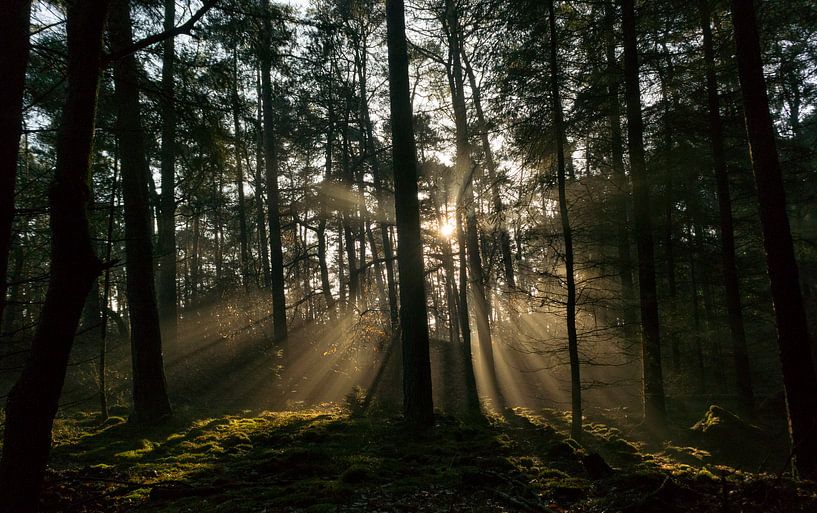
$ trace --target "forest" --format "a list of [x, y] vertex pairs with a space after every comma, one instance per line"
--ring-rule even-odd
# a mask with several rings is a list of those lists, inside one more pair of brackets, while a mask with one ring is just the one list
[[169, 512], [265, 512], [815, 513], [817, 502], [817, 2], [803, 0], [2, 0], [0, 18], [0, 513]]

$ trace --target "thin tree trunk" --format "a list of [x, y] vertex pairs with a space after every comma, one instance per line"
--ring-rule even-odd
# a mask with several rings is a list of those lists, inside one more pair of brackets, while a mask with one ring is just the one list
[[[343, 230], [347, 261], [349, 269], [349, 304], [354, 308], [356, 307], [360, 290], [360, 276], [355, 247], [355, 239], [352, 224], [353, 208], [347, 205], [342, 214]], [[348, 133], [349, 129], [349, 99], [347, 96], [341, 133], [342, 169], [342, 179], [347, 193], [351, 196], [353, 192], [353, 183], [350, 160], [350, 153]]]
[[466, 52], [462, 49], [461, 53], [472, 93], [472, 99], [477, 116], [480, 133], [480, 140], [485, 156], [485, 166], [488, 172], [488, 178], [490, 182], [491, 198], [496, 218], [496, 223], [494, 233], [499, 246], [502, 258], [504, 274], [506, 285], [509, 289], [515, 288], [513, 261], [511, 251], [510, 238], [504, 220], [504, 207], [500, 194], [500, 186], [497, 175], [497, 166], [495, 162], [488, 135], [488, 125], [483, 111], [480, 91], [472, 68], [466, 56]]
[[28, 361], [7, 398], [2, 457], [0, 461], [0, 513], [34, 513], [38, 506], [38, 498], [51, 443], [51, 430], [66, 372], [69, 356], [85, 298], [102, 267], [94, 252], [87, 215], [89, 172], [103, 42], [103, 33], [109, 5], [106, 0], [90, 0], [67, 4], [67, 91], [57, 143], [57, 164], [50, 196], [52, 245], [49, 284]]
[[608, 39], [605, 50], [607, 70], [608, 108], [608, 121], [610, 128], [612, 170], [615, 190], [614, 205], [616, 216], [617, 263], [623, 303], [622, 316], [625, 338], [628, 344], [636, 345], [636, 319], [634, 303], [634, 286], [632, 272], [632, 262], [628, 222], [629, 183], [625, 171], [623, 155], [623, 139], [620, 121], [621, 119], [619, 95], [620, 72], [616, 61], [615, 50], [614, 8], [612, 2], [606, 2], [605, 13], [607, 19]]
[[386, 9], [390, 103], [397, 231], [398, 241], [398, 269], [400, 280], [400, 316], [403, 370], [404, 409], [407, 421], [419, 427], [427, 427], [433, 423], [433, 412], [428, 323], [424, 285], [423, 259], [417, 179], [417, 161], [409, 87], [408, 58], [403, 0], [386, 0]]
[[773, 122], [770, 114], [754, 5], [752, 0], [732, 0], [732, 15], [737, 51], [737, 57], [747, 130], [759, 204], [762, 229], [778, 335], [778, 340], [789, 419], [789, 428], [795, 455], [794, 465], [802, 478], [817, 479], [817, 378], [813, 364], [807, 323], [788, 217], [782, 176], [777, 152]]
[[[121, 167], [125, 213], [127, 297], [130, 316], [133, 377], [133, 406], [131, 420], [135, 422], [152, 422], [171, 414], [163, 366], [162, 340], [154, 281], [151, 217], [148, 193], [148, 169], [140, 111], [137, 64], [134, 54], [129, 54], [114, 64], [115, 101], [117, 105], [117, 133], [121, 155]], [[115, 0], [112, 6], [109, 32], [112, 46], [116, 51], [130, 46], [133, 42], [129, 0]]]
[[477, 387], [471, 343], [471, 337], [470, 318], [468, 306], [467, 285], [468, 281], [466, 247], [466, 238], [463, 226], [463, 216], [461, 207], [458, 205], [456, 216], [459, 265], [459, 296], [458, 307], [460, 327], [463, 340], [463, 356], [469, 412], [476, 413], [480, 411], [480, 402]]
[[634, 226], [637, 245], [642, 335], [643, 393], [644, 418], [647, 425], [660, 431], [666, 427], [665, 401], [661, 363], [660, 332], [656, 286], [654, 250], [650, 202], [649, 179], [646, 169], [643, 138], [643, 125], [640, 98], [639, 71], [634, 0], [622, 0], [622, 16], [624, 37], [625, 93], [627, 105], [628, 133], [628, 146], [630, 155], [634, 210]]
[[[449, 29], [449, 49], [451, 65], [449, 75], [449, 85], [451, 90], [456, 129], [456, 166], [458, 179], [462, 180], [460, 203], [465, 206], [465, 238], [467, 253], [469, 283], [477, 328], [478, 342], [481, 364], [486, 372], [487, 394], [493, 400], [498, 401], [502, 400], [495, 368], [488, 307], [485, 291], [485, 282], [476, 216], [476, 200], [473, 190], [475, 167], [471, 157], [464, 90], [464, 83], [460, 58], [461, 50], [460, 32], [457, 9], [453, 2], [449, 0], [446, 3], [446, 19]], [[501, 409], [499, 404], [494, 404], [495, 408]]]
[[711, 27], [709, 0], [700, 0], [701, 22], [703, 32], [704, 52], [705, 59], [710, 137], [713, 165], [716, 180], [720, 220], [720, 230], [721, 252], [729, 322], [734, 354], [738, 393], [741, 409], [746, 415], [751, 415], [754, 408], [754, 399], [742, 311], [740, 292], [736, 261], [733, 217], [728, 172], [724, 149], [723, 132], [715, 67], [714, 48]]
[[[104, 273], [104, 278], [102, 308], [102, 315], [100, 327], [98, 371], [99, 377], [99, 387], [98, 392], [100, 404], [100, 416], [102, 421], [107, 420], [109, 415], [107, 396], [107, 326], [111, 280], [111, 268], [107, 267]], [[113, 234], [118, 174], [118, 158], [114, 162], [114, 169], [111, 194], [109, 202], [105, 252], [105, 261], [110, 262], [112, 253], [113, 241]]]
[[250, 280], [249, 259], [249, 237], [244, 190], [244, 173], [242, 163], [241, 141], [240, 110], [238, 83], [239, 83], [237, 50], [234, 48], [233, 57], [233, 108], [234, 142], [236, 174], [236, 183], [238, 198], [239, 228], [240, 256], [240, 262], [242, 281], [245, 291], [249, 291]]
[[[166, 344], [173, 346], [177, 338], [178, 318], [177, 279], [176, 225], [175, 218], [176, 209], [175, 186], [176, 128], [175, 86], [174, 82], [175, 64], [175, 38], [169, 37], [163, 43], [162, 74], [160, 104], [162, 123], [161, 168], [161, 184], [162, 192], [159, 199], [158, 240], [159, 265], [158, 288], [158, 304], [163, 337]], [[164, 30], [171, 30], [175, 25], [175, 0], [164, 0]]]
[[[332, 174], [334, 133], [335, 122], [332, 89], [333, 77], [329, 77], [328, 96], [327, 127], [325, 153], [325, 163], [323, 185], [319, 199], [320, 203], [319, 220], [317, 233], [318, 243], [318, 257], [320, 269], [321, 286], [327, 309], [332, 309], [335, 304], [331, 289], [327, 258], [327, 237], [326, 230], [328, 214], [327, 204], [328, 198], [326, 187], [330, 182]], [[330, 62], [330, 74], [332, 67]]]
[[271, 15], [267, 0], [261, 0], [262, 12], [262, 34], [259, 54], [261, 73], [261, 97], [263, 113], [263, 135], [266, 176], [268, 211], [270, 234], [270, 251], [273, 322], [273, 337], [275, 342], [283, 342], [287, 337], [287, 326], [285, 296], [284, 267], [279, 206], [278, 173], [278, 158], [275, 137], [275, 126], [273, 118], [271, 73], [272, 61], [271, 57], [272, 37]]
[[[263, 140], [263, 128], [262, 110], [259, 103], [257, 111], [257, 125], [255, 179], [256, 219], [256, 223], [259, 235], [259, 241], [263, 282], [265, 288], [271, 288], [271, 273], [269, 255], [269, 249], [265, 216], [264, 199], [264, 184], [262, 170], [264, 169]], [[261, 86], [260, 73], [258, 73], [256, 78], [257, 84], [256, 90], [258, 97], [261, 97]]]
[[566, 193], [565, 140], [565, 132], [559, 84], [559, 73], [554, 0], [550, 0], [548, 4], [549, 11], [551, 92], [554, 124], [556, 139], [557, 173], [559, 204], [564, 243], [564, 254], [567, 294], [566, 303], [568, 346], [571, 376], [571, 398], [572, 410], [571, 437], [579, 442], [582, 437], [582, 405], [580, 368], [576, 322], [576, 288], [574, 270], [573, 242]]
[[0, 320], [6, 307], [7, 271], [15, 208], [15, 188], [20, 138], [22, 131], [23, 114], [22, 110], [26, 71], [29, 53], [29, 33], [31, 0], [11, 0], [4, 5], [0, 23], [0, 67], [3, 71], [3, 78], [0, 82]]
[[384, 254], [391, 328], [396, 331], [398, 324], [397, 290], [394, 278], [394, 253], [389, 235], [387, 216], [383, 197], [384, 191], [382, 175], [377, 150], [373, 126], [370, 115], [367, 92], [366, 65], [367, 48], [364, 47], [362, 53], [363, 57], [359, 67], [360, 73], [361, 108], [365, 134], [366, 152], [371, 158], [373, 179], [376, 191], [377, 210], [378, 222]]

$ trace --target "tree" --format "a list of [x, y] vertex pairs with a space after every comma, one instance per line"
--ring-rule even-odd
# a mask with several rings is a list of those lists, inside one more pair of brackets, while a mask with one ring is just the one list
[[2, 319], [6, 303], [7, 271], [15, 207], [14, 199], [20, 136], [22, 131], [23, 97], [29, 50], [29, 21], [31, 5], [31, 0], [14, 0], [4, 7], [4, 12], [0, 20], [0, 48], [4, 48], [0, 55], [0, 69], [4, 70], [4, 78], [0, 83], [0, 319]]
[[660, 331], [655, 273], [654, 245], [653, 241], [649, 184], [644, 154], [643, 123], [641, 109], [636, 23], [634, 0], [622, 0], [622, 20], [624, 36], [624, 68], [626, 107], [628, 126], [628, 146], [630, 157], [634, 212], [633, 224], [637, 246], [642, 337], [643, 395], [644, 418], [647, 425], [661, 431], [666, 424], [665, 403], [661, 362]]
[[[158, 305], [165, 343], [173, 345], [177, 337], [178, 308], [176, 280], [177, 276], [176, 229], [176, 165], [176, 125], [177, 121], [175, 99], [175, 37], [169, 37], [163, 42], [162, 49], [161, 110], [162, 121], [161, 170], [161, 183], [162, 191], [159, 201], [158, 236], [159, 269], [158, 284]], [[175, 24], [175, 0], [164, 0], [164, 30], [172, 30]]]
[[417, 161], [410, 96], [404, 4], [402, 0], [387, 0], [386, 7], [392, 147], [395, 188], [395, 201], [398, 247], [397, 255], [398, 263], [400, 306], [400, 323], [403, 363], [403, 388], [405, 416], [408, 421], [420, 427], [430, 426], [433, 422], [433, 410], [429, 353], [429, 338], [423, 272], [423, 262], [417, 182]]
[[786, 200], [764, 74], [755, 10], [752, 0], [732, 0], [731, 5], [739, 74], [750, 153], [755, 180], [766, 258], [778, 335], [778, 342], [789, 421], [789, 429], [794, 455], [794, 464], [801, 477], [809, 479], [817, 478], [817, 395], [817, 379], [812, 359], [808, 326], [800, 288], [798, 267], [795, 258], [791, 233], [786, 207]]
[[[491, 399], [498, 401], [502, 399], [495, 368], [489, 313], [489, 304], [486, 298], [485, 277], [480, 246], [477, 218], [477, 200], [474, 193], [475, 176], [477, 167], [473, 161], [469, 133], [462, 61], [463, 32], [460, 25], [458, 6], [453, 0], [446, 0], [444, 18], [448, 42], [449, 63], [447, 67], [448, 80], [454, 114], [456, 145], [456, 179], [460, 185], [457, 194], [457, 208], [464, 211], [465, 222], [464, 241], [460, 239], [460, 252], [465, 251], [467, 256], [467, 271], [468, 281], [477, 329], [478, 345], [482, 367], [487, 371], [487, 380], [488, 394]], [[466, 287], [464, 281], [460, 287]]]
[[263, 138], [264, 160], [266, 175], [266, 188], [268, 209], [271, 277], [274, 341], [281, 342], [287, 338], [287, 327], [284, 270], [279, 206], [278, 169], [278, 151], [275, 136], [275, 122], [273, 118], [273, 96], [271, 79], [272, 61], [272, 17], [268, 0], [260, 0], [261, 6], [262, 24], [259, 54], [261, 81], [261, 99], [263, 116]]
[[582, 407], [580, 367], [576, 323], [576, 287], [574, 271], [574, 261], [573, 238], [569, 217], [569, 212], [566, 194], [565, 139], [564, 123], [559, 82], [560, 73], [558, 61], [558, 54], [554, 0], [549, 0], [548, 6], [550, 39], [550, 67], [551, 97], [553, 112], [553, 124], [555, 137], [559, 207], [564, 244], [564, 256], [567, 294], [566, 303], [566, 319], [569, 357], [571, 374], [571, 390], [572, 408], [571, 437], [580, 441], [582, 437]]
[[0, 462], [0, 513], [34, 513], [37, 509], [39, 492], [51, 444], [51, 430], [64, 380], [71, 348], [84, 303], [92, 284], [104, 268], [94, 253], [86, 211], [89, 198], [89, 166], [93, 142], [99, 73], [102, 62], [103, 35], [109, 4], [107, 0], [90, 0], [68, 4], [67, 17], [68, 66], [67, 73], [68, 86], [57, 143], [57, 162], [54, 180], [50, 195], [52, 244], [51, 251], [51, 271], [45, 302], [24, 370], [8, 396], [2, 458]]
[[[167, 393], [162, 351], [162, 338], [155, 290], [152, 241], [153, 230], [148, 191], [148, 170], [139, 97], [139, 77], [136, 59], [133, 53], [128, 53], [114, 63], [115, 101], [117, 105], [117, 133], [121, 155], [121, 168], [125, 214], [127, 294], [130, 315], [133, 380], [133, 405], [131, 420], [135, 422], [153, 422], [172, 413]], [[111, 10], [109, 30], [112, 45], [115, 51], [129, 47], [133, 40], [129, 0], [115, 0]]]
[[754, 401], [742, 309], [735, 250], [734, 224], [727, 163], [724, 152], [723, 131], [717, 82], [709, 6], [709, 0], [700, 0], [701, 22], [703, 34], [704, 54], [706, 69], [706, 81], [710, 138], [713, 165], [716, 181], [719, 212], [721, 252], [729, 323], [732, 339], [738, 391], [741, 408], [745, 413], [751, 415]]

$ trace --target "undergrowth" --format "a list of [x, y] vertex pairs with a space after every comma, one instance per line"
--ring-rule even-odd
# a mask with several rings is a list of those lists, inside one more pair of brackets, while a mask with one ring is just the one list
[[323, 408], [286, 412], [241, 412], [236, 415], [202, 417], [191, 411], [181, 413], [160, 426], [133, 426], [115, 415], [102, 425], [88, 412], [57, 421], [54, 431], [54, 446], [41, 509], [48, 512], [130, 511], [147, 512], [404, 511], [686, 512], [817, 512], [814, 488], [774, 476], [749, 473], [714, 463], [706, 450], [670, 444], [657, 448], [625, 437], [619, 429], [600, 423], [587, 423], [582, 444], [565, 437], [562, 412], [513, 409], [501, 415], [465, 420], [439, 414], [433, 430], [413, 432], [396, 417], [367, 417], [327, 404]]

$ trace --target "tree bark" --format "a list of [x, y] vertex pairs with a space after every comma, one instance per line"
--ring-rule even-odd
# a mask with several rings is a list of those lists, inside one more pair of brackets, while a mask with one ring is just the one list
[[637, 246], [642, 337], [643, 395], [644, 418], [647, 425], [659, 431], [666, 427], [665, 399], [663, 385], [658, 307], [655, 272], [654, 246], [652, 230], [649, 177], [646, 170], [643, 136], [643, 125], [640, 98], [639, 71], [634, 0], [622, 0], [622, 17], [624, 37], [624, 69], [628, 127], [628, 146], [630, 155], [634, 210], [634, 228]]
[[[178, 301], [177, 296], [177, 264], [175, 214], [176, 210], [175, 185], [176, 131], [175, 85], [174, 81], [175, 65], [175, 39], [171, 37], [164, 40], [163, 49], [160, 107], [162, 123], [161, 148], [161, 194], [159, 200], [158, 238], [157, 242], [159, 256], [158, 305], [163, 336], [166, 344], [174, 345], [177, 338]], [[175, 0], [164, 0], [164, 30], [172, 30], [175, 25]]]
[[568, 348], [571, 376], [571, 402], [572, 408], [571, 437], [580, 442], [582, 438], [582, 405], [580, 368], [576, 322], [576, 288], [574, 272], [573, 240], [566, 194], [565, 133], [559, 83], [559, 73], [554, 0], [548, 2], [549, 18], [550, 46], [550, 78], [553, 118], [556, 140], [557, 172], [559, 206], [564, 242], [564, 255], [567, 293], [566, 304], [566, 324], [568, 339]]
[[[129, 54], [114, 64], [115, 101], [117, 106], [117, 133], [121, 155], [121, 167], [125, 213], [126, 279], [127, 299], [130, 314], [133, 379], [133, 404], [131, 422], [152, 422], [171, 414], [163, 366], [162, 341], [154, 278], [152, 238], [153, 234], [148, 191], [148, 170], [139, 96], [137, 63], [134, 54]], [[126, 48], [132, 44], [133, 36], [129, 0], [115, 0], [112, 6], [109, 27], [111, 44], [114, 49]]]
[[0, 65], [4, 75], [0, 85], [0, 320], [7, 303], [6, 296], [8, 279], [7, 272], [15, 207], [15, 188], [20, 138], [22, 131], [22, 111], [25, 80], [29, 51], [30, 0], [12, 0], [3, 7], [3, 13], [0, 19]]
[[729, 323], [732, 340], [736, 373], [738, 396], [742, 413], [752, 416], [754, 407], [754, 399], [742, 309], [735, 248], [734, 228], [728, 171], [724, 150], [723, 131], [719, 107], [719, 97], [715, 67], [714, 47], [711, 26], [709, 0], [700, 0], [701, 22], [703, 33], [710, 138], [713, 166], [716, 180], [719, 211], [721, 251]]
[[817, 378], [813, 364], [807, 323], [788, 217], [786, 211], [786, 199], [776, 145], [773, 122], [770, 114], [755, 11], [752, 0], [732, 0], [732, 19], [736, 41], [738, 68], [743, 100], [750, 151], [756, 186], [765, 249], [778, 335], [778, 341], [789, 420], [789, 429], [795, 456], [794, 464], [801, 477], [811, 479], [817, 478], [817, 395]]
[[[259, 236], [259, 249], [261, 261], [261, 268], [263, 280], [263, 284], [265, 288], [271, 288], [271, 273], [269, 257], [269, 249], [265, 216], [264, 199], [265, 190], [263, 177], [264, 163], [263, 146], [263, 124], [262, 109], [259, 102], [257, 111], [256, 142], [255, 177], [256, 223]], [[257, 97], [261, 98], [261, 84], [260, 73], [257, 73], [256, 80], [256, 87]]]
[[[495, 369], [488, 303], [486, 299], [484, 274], [476, 215], [476, 200], [473, 189], [475, 166], [471, 155], [461, 60], [461, 36], [456, 4], [450, 0], [446, 2], [446, 21], [449, 33], [449, 53], [450, 57], [449, 86], [451, 91], [456, 133], [456, 178], [462, 181], [458, 196], [458, 203], [465, 209], [465, 246], [467, 250], [468, 276], [477, 329], [478, 343], [481, 364], [486, 372], [485, 380], [487, 389], [487, 394], [492, 400], [501, 402], [502, 398]], [[501, 409], [500, 404], [494, 404], [495, 408]]]
[[57, 162], [54, 182], [50, 192], [52, 244], [49, 283], [37, 330], [33, 339], [29, 359], [7, 398], [2, 459], [0, 463], [0, 513], [32, 513], [37, 510], [38, 498], [51, 443], [51, 430], [65, 376], [70, 352], [84, 302], [92, 284], [103, 268], [94, 252], [87, 215], [89, 172], [103, 43], [102, 39], [109, 3], [105, 0], [90, 0], [67, 4], [67, 91], [57, 143]]
[[371, 119], [368, 101], [366, 68], [367, 64], [366, 57], [368, 50], [364, 44], [361, 53], [362, 57], [359, 69], [359, 78], [363, 127], [365, 134], [366, 152], [370, 157], [372, 165], [372, 174], [376, 192], [377, 212], [379, 228], [384, 255], [390, 319], [391, 329], [396, 330], [398, 326], [398, 316], [397, 289], [394, 278], [394, 253], [389, 235], [387, 216], [383, 197], [384, 191], [383, 181], [374, 133], [373, 123]]
[[386, 9], [393, 166], [395, 181], [395, 199], [398, 245], [398, 270], [400, 281], [400, 322], [403, 359], [403, 375], [404, 409], [407, 421], [419, 427], [429, 427], [433, 422], [433, 412], [428, 323], [424, 282], [423, 261], [417, 179], [418, 171], [409, 84], [407, 43], [405, 32], [404, 0], [386, 0]]
[[244, 189], [244, 172], [242, 164], [240, 113], [240, 107], [238, 86], [239, 82], [237, 49], [233, 51], [233, 109], [234, 143], [236, 174], [236, 184], [238, 199], [239, 229], [240, 257], [240, 264], [242, 281], [245, 291], [249, 291], [250, 284], [249, 255], [249, 236]]
[[499, 246], [502, 258], [503, 268], [506, 285], [509, 289], [515, 288], [515, 282], [512, 256], [511, 251], [510, 237], [504, 221], [504, 206], [500, 194], [500, 186], [497, 175], [497, 167], [490, 144], [488, 133], [488, 125], [483, 111], [480, 91], [472, 68], [463, 49], [461, 52], [472, 93], [472, 98], [480, 130], [480, 140], [483, 150], [491, 191], [491, 198], [496, 218], [494, 234]]
[[275, 125], [273, 117], [271, 73], [272, 61], [272, 33], [271, 16], [268, 0], [261, 0], [262, 24], [261, 45], [259, 49], [259, 55], [261, 74], [261, 98], [263, 114], [263, 145], [266, 176], [270, 247], [271, 283], [273, 306], [273, 338], [275, 342], [283, 342], [287, 337], [287, 327], [283, 254], [279, 206], [278, 171], [278, 158], [275, 137]]
[[617, 64], [615, 54], [615, 30], [614, 26], [615, 14], [613, 3], [607, 2], [605, 6], [608, 36], [605, 49], [607, 70], [608, 113], [608, 122], [610, 130], [611, 154], [614, 190], [614, 205], [616, 221], [617, 264], [623, 304], [622, 312], [623, 332], [628, 346], [636, 344], [636, 319], [634, 307], [634, 286], [632, 272], [632, 262], [628, 221], [629, 184], [625, 171], [623, 155], [623, 142], [619, 96], [620, 71]]

